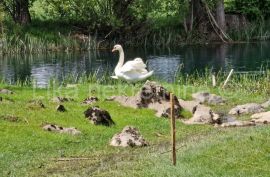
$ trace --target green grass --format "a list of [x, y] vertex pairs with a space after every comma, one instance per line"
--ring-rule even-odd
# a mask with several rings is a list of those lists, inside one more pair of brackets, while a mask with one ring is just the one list
[[[261, 126], [241, 128], [215, 128], [209, 125], [187, 125], [177, 122], [177, 165], [173, 167], [170, 161], [170, 128], [168, 119], [157, 118], [153, 111], [147, 109], [137, 110], [122, 106], [117, 103], [102, 101], [107, 97], [113, 95], [133, 95], [139, 90], [141, 83], [132, 88], [130, 84], [116, 83], [111, 85], [84, 83], [75, 88], [60, 87], [45, 89], [34, 89], [26, 86], [22, 87], [0, 84], [0, 88], [8, 88], [14, 91], [14, 95], [0, 95], [5, 99], [11, 99], [15, 102], [5, 101], [0, 104], [0, 115], [14, 115], [19, 117], [19, 122], [10, 122], [6, 120], [0, 119], [0, 135], [1, 139], [0, 150], [0, 176], [268, 176], [270, 161], [270, 140], [269, 136], [270, 130], [268, 126]], [[264, 102], [269, 96], [267, 92], [250, 92], [248, 88], [244, 89], [237, 89], [232, 87], [222, 90], [204, 85], [195, 87], [191, 85], [169, 84], [164, 83], [165, 87], [172, 91], [179, 97], [185, 99], [191, 99], [191, 94], [197, 91], [208, 91], [221, 95], [229, 102], [223, 106], [214, 106], [213, 109], [226, 112], [236, 104], [251, 102]], [[114, 134], [119, 132], [127, 125], [132, 125], [138, 128], [146, 139], [150, 142], [150, 146], [141, 148], [117, 148], [107, 145]], [[82, 99], [93, 95], [98, 96], [101, 101], [95, 104], [108, 111], [117, 125], [111, 127], [94, 126], [85, 119], [83, 113], [88, 107], [81, 105]], [[75, 136], [46, 132], [41, 128], [44, 123], [54, 123], [66, 127], [77, 127], [83, 135]], [[74, 102], [63, 103], [68, 111], [64, 113], [59, 113], [55, 111], [56, 104], [50, 101], [55, 96], [67, 96], [75, 98]], [[28, 101], [34, 99], [41, 99], [45, 105], [45, 109], [30, 110], [26, 105]], [[89, 160], [58, 161], [54, 160], [63, 157], [87, 157]], [[185, 116], [190, 116], [189, 112], [184, 112]], [[239, 119], [249, 119], [246, 115]]]

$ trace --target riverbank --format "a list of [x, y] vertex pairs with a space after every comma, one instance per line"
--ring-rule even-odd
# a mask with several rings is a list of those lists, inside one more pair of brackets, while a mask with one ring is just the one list
[[[269, 126], [265, 125], [239, 128], [218, 128], [211, 125], [186, 125], [178, 120], [176, 125], [177, 135], [177, 167], [172, 167], [170, 161], [170, 128], [168, 119], [157, 118], [153, 110], [145, 109], [134, 109], [123, 106], [115, 102], [109, 102], [104, 99], [114, 95], [135, 95], [140, 89], [143, 84], [138, 84], [134, 87], [128, 84], [117, 82], [108, 84], [104, 82], [97, 85], [96, 81], [92, 82], [77, 83], [79, 85], [52, 86], [47, 89], [40, 89], [27, 86], [15, 86], [0, 84], [0, 88], [6, 88], [14, 92], [14, 94], [0, 94], [4, 101], [0, 103], [0, 135], [1, 139], [0, 168], [1, 176], [23, 176], [52, 175], [63, 176], [67, 175], [94, 176], [125, 176], [129, 175], [136, 176], [204, 176], [208, 175], [219, 176], [268, 176], [269, 156]], [[180, 98], [186, 100], [191, 100], [191, 94], [200, 91], [207, 91], [221, 96], [227, 100], [225, 105], [211, 106], [214, 111], [228, 112], [235, 105], [253, 102], [262, 103], [269, 99], [269, 74], [261, 78], [243, 76], [238, 78], [234, 76], [225, 89], [220, 89], [219, 84], [224, 81], [218, 78], [218, 87], [213, 88], [208, 76], [199, 78], [179, 79], [178, 83], [170, 84], [162, 83], [164, 87], [173, 92]], [[147, 147], [137, 148], [119, 148], [108, 146], [109, 142], [113, 135], [121, 131], [126, 125], [132, 125], [138, 128], [146, 140], [151, 144]], [[116, 124], [112, 127], [96, 126], [89, 123], [83, 113], [89, 106], [80, 104], [88, 96], [97, 96], [100, 100], [93, 104], [108, 111]], [[67, 127], [75, 127], [83, 133], [77, 136], [47, 132], [42, 129], [42, 124], [51, 123]], [[71, 97], [75, 100], [63, 103], [68, 112], [56, 112], [55, 108], [58, 104], [51, 101], [56, 96]], [[27, 106], [29, 101], [39, 99], [45, 104], [45, 109], [32, 109]], [[240, 120], [250, 120], [250, 115], [236, 116]], [[8, 115], [18, 119], [3, 119]], [[189, 118], [190, 114], [186, 114], [185, 119]]]
[[[74, 51], [83, 51], [109, 49], [116, 43], [120, 43], [126, 47], [173, 47], [196, 44], [208, 44], [221, 43], [220, 40], [209, 40], [209, 36], [214, 34], [201, 34], [195, 30], [188, 34], [181, 30], [178, 30], [179, 27], [154, 29], [144, 26], [147, 31], [142, 30], [141, 33], [131, 34], [127, 32], [123, 35], [119, 34], [119, 30], [103, 31], [93, 30], [89, 31], [86, 27], [81, 27], [74, 23], [55, 21], [44, 21], [35, 20], [31, 24], [24, 26], [20, 26], [10, 22], [4, 22], [1, 30], [0, 53], [5, 54], [32, 53], [41, 53], [63, 51], [69, 52]], [[227, 44], [260, 41], [265, 41], [269, 40], [268, 21], [263, 25], [250, 24], [250, 26], [240, 31], [229, 31], [228, 33], [233, 40]]]

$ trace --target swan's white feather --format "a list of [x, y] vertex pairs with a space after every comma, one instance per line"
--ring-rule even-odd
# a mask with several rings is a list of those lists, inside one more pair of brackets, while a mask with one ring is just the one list
[[120, 56], [119, 61], [115, 69], [115, 76], [110, 76], [115, 79], [119, 79], [124, 80], [128, 82], [134, 82], [132, 83], [139, 81], [144, 80], [149, 77], [153, 74], [153, 71], [148, 72], [146, 68], [146, 65], [141, 58], [135, 58], [135, 59], [131, 61], [127, 61], [124, 65], [124, 55], [123, 50], [121, 45], [115, 45], [114, 48], [114, 50], [118, 50], [120, 52]]
[[121, 67], [120, 72], [122, 72], [123, 73], [132, 71], [133, 72], [143, 73], [147, 73], [146, 66], [141, 58], [137, 58], [131, 61], [128, 61]]

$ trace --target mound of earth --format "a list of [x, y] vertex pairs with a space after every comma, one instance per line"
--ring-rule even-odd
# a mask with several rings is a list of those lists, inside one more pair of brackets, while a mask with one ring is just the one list
[[0, 94], [13, 94], [13, 91], [6, 89], [0, 89]]
[[21, 120], [18, 116], [12, 115], [0, 115], [0, 119], [11, 122], [20, 122]]
[[[129, 97], [123, 96], [115, 96], [108, 99], [106, 100], [116, 101], [125, 106], [127, 106], [135, 108], [147, 108], [155, 110], [158, 117], [166, 117], [166, 118], [170, 117], [170, 92], [168, 91], [162, 86], [152, 81], [147, 81], [143, 86], [139, 92], [134, 96]], [[175, 95], [174, 97], [175, 107], [175, 115], [176, 119], [181, 117], [180, 115], [182, 108], [179, 103], [178, 99]]]
[[120, 132], [122, 133], [115, 134], [112, 139], [110, 143], [111, 146], [129, 147], [133, 147], [137, 146], [141, 147], [142, 146], [147, 146], [148, 144], [141, 134], [140, 133], [137, 128], [131, 126], [127, 126]]
[[253, 122], [261, 124], [270, 124], [270, 111], [266, 112], [258, 113], [252, 115], [251, 117]]
[[91, 123], [95, 125], [101, 125], [110, 126], [115, 124], [113, 120], [112, 120], [110, 115], [108, 111], [101, 109], [98, 107], [91, 107], [87, 109], [84, 113], [85, 117], [90, 120]]
[[56, 107], [56, 111], [61, 112], [66, 112], [67, 111], [65, 107], [63, 105], [59, 105]]
[[264, 107], [263, 109], [262, 105], [255, 103], [247, 103], [249, 104], [239, 105], [235, 107], [229, 111], [229, 114], [234, 115], [246, 114], [255, 113], [263, 112], [264, 111]]
[[212, 124], [218, 121], [217, 119], [219, 119], [219, 115], [213, 112], [210, 107], [203, 105], [196, 101], [186, 101], [179, 99], [180, 105], [185, 109], [191, 112], [192, 112], [193, 116], [189, 119], [185, 121], [182, 121], [186, 124]]
[[81, 132], [75, 128], [73, 127], [71, 127], [67, 128], [63, 127], [53, 124], [48, 124], [44, 126], [43, 125], [43, 129], [47, 131], [55, 132], [60, 133], [64, 133], [68, 134], [75, 135], [81, 134]]
[[52, 102], [59, 103], [67, 102], [74, 101], [74, 99], [73, 98], [61, 97], [57, 96], [59, 97], [54, 97], [52, 100]]
[[86, 104], [87, 105], [92, 104], [100, 100], [96, 97], [92, 97], [94, 96], [90, 97], [89, 97], [85, 99], [84, 100], [82, 103], [82, 104]]
[[192, 94], [193, 99], [198, 102], [201, 103], [216, 104], [222, 104], [226, 101], [220, 96], [218, 96], [214, 94], [211, 94], [207, 92], [200, 92]]
[[27, 103], [27, 107], [31, 109], [40, 109], [45, 108], [45, 106], [41, 100], [31, 100]]

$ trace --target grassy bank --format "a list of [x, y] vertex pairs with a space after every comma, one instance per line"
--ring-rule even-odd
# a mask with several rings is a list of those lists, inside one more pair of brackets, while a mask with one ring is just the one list
[[[4, 100], [0, 105], [0, 135], [1, 139], [0, 150], [0, 176], [126, 176], [269, 176], [270, 155], [269, 148], [270, 142], [269, 135], [270, 131], [269, 126], [260, 126], [241, 128], [215, 128], [209, 125], [186, 125], [177, 121], [177, 167], [172, 167], [170, 161], [170, 133], [169, 120], [155, 117], [154, 112], [146, 109], [138, 110], [122, 106], [117, 103], [104, 101], [106, 97], [113, 95], [134, 95], [140, 88], [142, 84], [138, 84], [134, 87], [128, 84], [118, 83], [113, 83], [109, 85], [105, 83], [95, 84], [95, 82], [82, 82], [76, 88], [56, 87], [51, 86], [47, 89], [39, 89], [26, 86], [12, 86], [0, 83], [0, 88], [7, 88], [15, 92], [13, 95], [0, 95]], [[264, 85], [270, 78], [265, 78], [251, 84], [251, 79], [240, 78], [237, 83], [233, 79], [227, 89], [212, 88], [207, 79], [197, 80], [179, 79], [179, 83], [170, 84], [164, 83], [165, 87], [172, 91], [179, 97], [187, 100], [191, 99], [191, 94], [198, 91], [208, 91], [222, 96], [227, 100], [227, 104], [213, 107], [214, 110], [226, 112], [235, 105], [250, 102], [262, 103], [269, 98], [269, 85]], [[122, 130], [125, 125], [135, 125], [150, 143], [150, 147], [136, 148], [115, 148], [107, 145], [112, 136]], [[81, 105], [83, 98], [94, 95], [101, 99], [95, 104], [109, 111], [116, 125], [112, 127], [94, 126], [85, 119], [83, 113], [88, 107]], [[54, 123], [66, 127], [77, 127], [83, 135], [75, 136], [46, 132], [41, 128], [44, 123]], [[52, 103], [51, 99], [56, 96], [66, 96], [73, 97], [75, 101], [64, 104], [68, 111], [64, 113], [59, 113], [55, 111], [56, 104]], [[28, 101], [34, 99], [41, 99], [45, 105], [46, 109], [29, 109], [26, 105]], [[58, 161], [58, 158], [85, 157], [85, 160]], [[18, 116], [18, 120], [14, 122], [2, 118], [7, 115]], [[265, 87], [257, 87], [258, 91], [252, 92], [248, 86], [256, 85]], [[249, 116], [242, 116], [238, 119], [250, 119]]]

